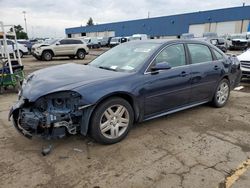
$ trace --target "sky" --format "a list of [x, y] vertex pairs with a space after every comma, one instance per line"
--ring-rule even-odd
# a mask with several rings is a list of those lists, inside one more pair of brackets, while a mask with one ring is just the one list
[[27, 27], [29, 38], [42, 37], [52, 37], [54, 38], [65, 37], [65, 28], [82, 26], [86, 25], [89, 17], [93, 18], [95, 24], [99, 24], [113, 22], [147, 18], [149, 13], [150, 17], [154, 17], [193, 12], [231, 7], [242, 6], [244, 1], [246, 6], [250, 4], [250, 0], [173, 0], [52, 0], [0, 0], [0, 20], [7, 24], [21, 25], [25, 28], [23, 11], [27, 12], [26, 13]]

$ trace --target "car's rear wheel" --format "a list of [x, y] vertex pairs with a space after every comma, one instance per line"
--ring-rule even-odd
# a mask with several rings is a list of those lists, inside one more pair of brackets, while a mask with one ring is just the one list
[[42, 55], [42, 59], [46, 61], [48, 61], [52, 60], [53, 55], [52, 54], [50, 51], [44, 51]]
[[230, 93], [230, 88], [229, 81], [226, 79], [222, 79], [224, 80], [221, 80], [217, 87], [216, 91], [214, 95], [213, 101], [212, 101], [214, 106], [220, 108], [218, 107], [222, 107], [227, 103]]
[[111, 98], [107, 100], [100, 104], [94, 112], [92, 116], [90, 128], [92, 137], [98, 142], [105, 144], [113, 144], [118, 142], [125, 138], [129, 131], [133, 123], [134, 117], [134, 113], [132, 108], [130, 104], [125, 100], [121, 98]]
[[83, 50], [78, 50], [76, 55], [78, 59], [84, 59], [85, 57], [85, 51]]

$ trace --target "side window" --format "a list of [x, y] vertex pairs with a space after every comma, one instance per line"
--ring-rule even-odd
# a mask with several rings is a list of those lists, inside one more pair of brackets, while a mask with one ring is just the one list
[[181, 66], [186, 64], [185, 53], [184, 47], [183, 44], [176, 44], [165, 48], [160, 54], [156, 57], [154, 62], [155, 64], [163, 62], [167, 62], [173, 67]]
[[211, 52], [208, 46], [201, 44], [188, 44], [189, 51], [191, 56], [192, 64], [195, 64], [200, 63], [213, 61]]
[[62, 40], [61, 39], [60, 44], [63, 45], [69, 44], [68, 41], [69, 40]]
[[214, 49], [212, 49], [214, 53], [214, 55], [215, 55], [217, 60], [225, 59], [224, 58], [224, 56], [216, 50]]
[[8, 40], [7, 41], [7, 45], [12, 45], [14, 43], [12, 41]]
[[72, 40], [72, 44], [82, 44], [84, 43], [80, 40]]

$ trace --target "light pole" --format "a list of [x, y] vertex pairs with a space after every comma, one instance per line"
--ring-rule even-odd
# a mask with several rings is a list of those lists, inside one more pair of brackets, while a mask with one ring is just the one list
[[24, 16], [25, 28], [27, 36], [28, 39], [28, 32], [27, 28], [26, 15], [26, 11], [24, 11], [22, 12]]

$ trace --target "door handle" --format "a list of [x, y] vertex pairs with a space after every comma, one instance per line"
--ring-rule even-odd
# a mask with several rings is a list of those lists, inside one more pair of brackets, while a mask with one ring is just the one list
[[214, 68], [214, 70], [219, 70], [221, 68], [219, 66], [215, 65]]
[[181, 72], [180, 76], [183, 77], [187, 76], [189, 74], [184, 71], [182, 72]]

